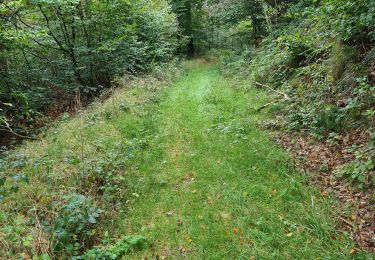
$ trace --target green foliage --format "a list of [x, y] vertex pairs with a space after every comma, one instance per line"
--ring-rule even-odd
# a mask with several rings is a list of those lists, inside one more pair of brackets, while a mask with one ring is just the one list
[[238, 23], [233, 34], [234, 37], [238, 38], [238, 41], [240, 41], [240, 44], [244, 45], [248, 45], [253, 39], [252, 33], [253, 31], [253, 25], [251, 20], [245, 20]]
[[361, 118], [362, 117], [370, 121], [374, 118], [373, 108], [375, 97], [375, 86], [370, 84], [369, 83], [366, 77], [357, 79], [358, 85], [353, 91], [353, 97], [349, 98], [347, 104], [344, 109], [347, 113], [353, 117]]
[[0, 203], [8, 196], [13, 193], [18, 193], [21, 184], [29, 184], [29, 178], [22, 170], [25, 165], [27, 160], [21, 152], [20, 154], [16, 153], [9, 157], [8, 151], [3, 151], [2, 155], [3, 158], [0, 157]]
[[366, 145], [363, 144], [359, 146], [355, 145], [349, 148], [349, 152], [353, 152], [355, 157], [353, 161], [350, 162], [335, 170], [335, 173], [338, 178], [343, 178], [354, 184], [363, 190], [366, 189], [373, 189], [375, 186], [375, 134], [373, 131], [370, 135], [370, 139], [368, 144]]
[[[8, 244], [12, 244], [12, 248], [28, 248], [31, 242], [35, 240], [35, 236], [27, 232], [28, 230], [27, 219], [21, 215], [14, 218], [9, 219], [10, 215], [4, 212], [0, 211], [0, 230], [2, 234], [2, 241], [4, 245]], [[8, 255], [9, 258], [12, 255]]]
[[327, 133], [334, 132], [341, 132], [347, 126], [347, 118], [344, 112], [338, 107], [334, 105], [326, 105], [319, 111], [314, 113], [313, 115], [316, 121], [312, 124], [313, 129], [316, 136], [320, 137], [324, 137]]
[[44, 0], [20, 1], [7, 0], [0, 3], [0, 114], [0, 127], [7, 121], [11, 127], [29, 126], [33, 124], [32, 119], [40, 115], [35, 112], [44, 112], [54, 103], [70, 102], [74, 103], [75, 92], [80, 91], [82, 101], [89, 100], [96, 96], [105, 88], [111, 87], [111, 82], [117, 77], [127, 73], [134, 74], [150, 71], [153, 66], [170, 60], [177, 47], [177, 24], [175, 20], [175, 16], [165, 1], [127, 1], [123, 0], [107, 1], [83, 1], [71, 0], [67, 1], [55, 0], [48, 1]]
[[56, 210], [56, 217], [51, 226], [46, 226], [52, 233], [54, 244], [54, 250], [59, 251], [63, 250], [72, 255], [76, 254], [84, 248], [90, 247], [95, 237], [95, 229], [100, 215], [103, 211], [95, 206], [93, 200], [82, 195], [72, 194], [63, 196], [62, 201], [57, 201], [53, 206]]
[[[371, 188], [375, 187], [375, 177], [374, 173], [375, 171], [374, 160], [374, 156], [368, 153], [364, 154], [359, 151], [355, 151], [355, 159], [350, 163], [346, 165], [341, 168], [336, 170], [336, 176], [340, 178], [345, 178], [351, 182], [357, 185], [360, 189], [364, 189]], [[375, 151], [374, 149], [371, 150], [373, 154]]]
[[[272, 18], [275, 2], [271, 3], [267, 1], [249, 0], [227, 0], [223, 1], [211, 0], [207, 1], [207, 9], [209, 21], [218, 26], [234, 26], [238, 28], [238, 32], [241, 34], [245, 26], [250, 33], [245, 37], [255, 40], [264, 36], [270, 25]], [[246, 26], [244, 23], [246, 20]]]
[[[125, 174], [127, 161], [132, 157], [134, 152], [137, 148], [128, 147], [124, 145], [120, 144], [111, 151], [104, 155], [103, 158], [97, 158], [90, 160], [89, 164], [85, 166], [83, 174], [79, 182], [82, 189], [86, 190], [91, 190], [92, 193], [96, 195], [102, 195], [106, 200], [114, 202], [123, 196], [123, 191], [126, 184]], [[82, 162], [77, 158], [73, 158], [69, 163], [80, 165], [84, 164], [86, 162]]]
[[375, 39], [374, 29], [375, 11], [375, 5], [374, 1], [368, 0], [358, 0], [354, 2], [345, 0], [328, 0], [323, 2], [322, 6], [320, 8], [321, 15], [316, 17], [318, 20], [322, 18], [321, 23], [329, 27], [334, 33], [345, 41], [354, 40], [357, 38], [362, 38], [374, 41]]
[[[371, 49], [373, 26], [374, 2], [365, 0], [357, 3], [343, 0], [332, 0], [319, 3], [311, 1], [303, 1], [286, 5], [287, 8], [277, 7], [280, 26], [276, 26], [270, 34], [264, 38], [260, 48], [247, 47], [251, 51], [242, 51], [241, 55], [232, 55], [232, 60], [226, 57], [226, 67], [229, 72], [238, 71], [249, 77], [253, 84], [262, 83], [288, 93], [292, 100], [282, 102], [283, 108], [278, 112], [287, 116], [288, 122], [289, 129], [308, 131], [319, 138], [326, 138], [330, 132], [339, 133], [353, 127], [373, 125], [373, 109], [374, 103], [373, 84], [368, 76], [368, 67], [372, 57], [361, 60], [359, 49], [363, 47]], [[243, 18], [239, 23], [239, 28], [247, 28], [248, 21]]]
[[94, 260], [105, 259], [110, 259], [112, 260], [119, 259], [128, 253], [132, 250], [142, 249], [146, 246], [148, 241], [145, 237], [139, 236], [126, 236], [118, 241], [113, 245], [106, 247], [102, 248], [96, 247], [86, 252], [80, 257], [75, 257], [74, 259]]

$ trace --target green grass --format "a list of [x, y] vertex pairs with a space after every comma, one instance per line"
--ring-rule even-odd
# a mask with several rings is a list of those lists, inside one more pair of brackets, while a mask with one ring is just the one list
[[[96, 232], [99, 238], [111, 237], [138, 236], [147, 237], [150, 247], [130, 253], [124, 259], [158, 258], [180, 259], [288, 259], [363, 259], [372, 257], [364, 253], [350, 254], [355, 245], [346, 236], [336, 231], [333, 202], [323, 197], [313, 188], [291, 167], [287, 154], [269, 140], [268, 133], [256, 128], [257, 121], [270, 116], [255, 112], [254, 107], [258, 107], [267, 102], [267, 94], [255, 89], [249, 89], [245, 92], [233, 88], [233, 81], [222, 77], [214, 65], [194, 61], [189, 63], [186, 73], [167, 88], [135, 87], [129, 90], [121, 90], [104, 104], [97, 103], [90, 109], [73, 119], [59, 125], [40, 143], [29, 143], [15, 152], [27, 158], [22, 170], [30, 175], [30, 184], [22, 186], [20, 192], [10, 195], [1, 206], [1, 212], [6, 218], [0, 218], [0, 237], [6, 237], [9, 226], [15, 226], [14, 218], [21, 218], [22, 231], [17, 231], [17, 242], [4, 242], [0, 256], [12, 255], [11, 251], [30, 255], [45, 253], [62, 258], [68, 256], [52, 252], [48, 242], [50, 238], [37, 225], [27, 224], [25, 219], [31, 218], [30, 208], [36, 208], [41, 217], [50, 215], [49, 203], [60, 199], [61, 194], [82, 193], [93, 198], [96, 204], [105, 210]], [[122, 177], [117, 191], [103, 194], [94, 190], [98, 184], [82, 173], [91, 171], [94, 166], [104, 168], [103, 173]], [[23, 244], [23, 238], [30, 234], [35, 241], [37, 237], [41, 243]], [[153, 86], [151, 82], [145, 82], [145, 86]]]
[[346, 238], [335, 231], [334, 216], [330, 213], [332, 204], [328, 202], [312, 189], [306, 186], [304, 180], [289, 166], [287, 154], [269, 140], [268, 134], [255, 128], [256, 121], [262, 118], [252, 109], [265, 103], [267, 98], [266, 94], [253, 89], [245, 93], [233, 90], [229, 81], [220, 76], [216, 68], [206, 65], [196, 65], [168, 91], [157, 109], [146, 122], [151, 120], [158, 137], [153, 146], [138, 159], [139, 171], [132, 174], [129, 186], [133, 193], [139, 195], [127, 213], [123, 215], [124, 223], [119, 232], [125, 234], [140, 234], [151, 239], [153, 246], [148, 250], [132, 255], [134, 259], [155, 255], [162, 257], [197, 259], [248, 259], [253, 256], [262, 259], [335, 259], [350, 258], [349, 253], [354, 245]]

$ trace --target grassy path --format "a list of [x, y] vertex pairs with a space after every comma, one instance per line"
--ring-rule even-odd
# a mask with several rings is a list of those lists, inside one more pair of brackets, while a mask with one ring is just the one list
[[[94, 245], [111, 254], [124, 255], [139, 236], [146, 237], [151, 246], [128, 253], [123, 259], [373, 259], [371, 255], [355, 250], [355, 245], [344, 235], [335, 230], [335, 210], [332, 202], [307, 184], [306, 180], [291, 168], [287, 154], [270, 141], [268, 133], [257, 128], [258, 122], [272, 115], [255, 112], [254, 107], [259, 107], [268, 102], [267, 94], [255, 89], [241, 88], [241, 83], [223, 77], [216, 66], [199, 61], [190, 61], [185, 71], [174, 83], [168, 76], [162, 81], [146, 78], [119, 89], [105, 102], [96, 102], [72, 118], [64, 118], [46, 133], [40, 141], [25, 143], [4, 159], [0, 158], [0, 169], [10, 176], [3, 187], [18, 191], [7, 193], [0, 205], [0, 259], [49, 259], [36, 256], [49, 255], [53, 259], [68, 259], [89, 249]], [[28, 176], [27, 181], [19, 178], [19, 174]], [[133, 238], [132, 242], [124, 242], [124, 238]], [[169, 81], [171, 86], [163, 87]]]
[[119, 233], [144, 235], [152, 241], [152, 247], [129, 255], [133, 260], [143, 257], [204, 259], [350, 259], [349, 251], [354, 247], [346, 238], [336, 233], [329, 203], [311, 189], [305, 186], [302, 178], [289, 167], [286, 155], [269, 140], [266, 133], [256, 129], [255, 123], [259, 116], [251, 109], [265, 102], [267, 96], [254, 90], [245, 93], [232, 89], [214, 66], [194, 63], [189, 71], [173, 87], [166, 90], [159, 103], [142, 122], [143, 130], [153, 136], [150, 147], [136, 158], [139, 166], [129, 180], [129, 188], [134, 200], [124, 218]]

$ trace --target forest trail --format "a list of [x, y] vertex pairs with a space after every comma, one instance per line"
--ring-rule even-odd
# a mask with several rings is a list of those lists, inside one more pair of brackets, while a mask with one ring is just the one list
[[305, 185], [303, 179], [290, 167], [285, 153], [270, 141], [267, 133], [257, 129], [256, 123], [260, 116], [254, 109], [267, 102], [266, 94], [254, 89], [246, 92], [235, 90], [229, 80], [224, 79], [214, 65], [200, 62], [193, 62], [188, 72], [165, 92], [157, 106], [143, 124], [154, 131], [157, 140], [151, 141], [154, 147], [145, 151], [137, 173], [132, 175], [131, 180], [132, 193], [135, 198], [124, 218], [120, 233], [145, 236], [153, 243], [150, 248], [133, 253], [130, 258], [139, 259], [152, 256], [158, 259], [313, 259], [319, 258], [342, 259], [343, 255], [348, 255], [353, 246], [349, 240], [335, 231], [332, 209], [330, 202]]
[[[333, 200], [308, 185], [308, 180], [294, 169], [288, 155], [270, 139], [268, 132], [257, 127], [261, 121], [272, 118], [272, 114], [264, 110], [260, 113], [255, 110], [270, 101], [267, 92], [247, 86], [245, 82], [222, 76], [217, 65], [201, 60], [184, 62], [183, 68], [171, 71], [179, 74], [159, 82], [152, 77], [130, 83], [114, 92], [107, 100], [96, 102], [73, 117], [64, 118], [42, 136], [41, 141], [27, 142], [9, 155], [8, 174], [15, 174], [9, 185], [17, 185], [17, 192], [8, 192], [1, 205], [0, 220], [0, 240], [5, 246], [0, 248], [0, 258], [15, 248], [25, 248], [33, 255], [51, 254], [55, 259], [68, 259], [67, 251], [59, 251], [57, 246], [65, 246], [72, 256], [86, 252], [94, 254], [108, 251], [113, 259], [126, 254], [124, 259], [351, 259], [356, 247], [348, 237], [336, 230], [337, 222], [335, 217], [338, 213]], [[147, 246], [129, 251], [130, 246], [121, 239], [141, 238], [148, 241]], [[65, 230], [69, 236], [54, 243], [52, 239], [60, 234], [60, 229]], [[31, 221], [36, 213], [38, 219], [46, 219], [42, 226]], [[30, 177], [25, 181], [16, 175], [21, 171]], [[20, 231], [15, 235], [7, 235], [15, 228]], [[108, 259], [92, 256], [81, 259]], [[87, 236], [80, 239], [83, 229]], [[53, 223], [60, 223], [56, 229]], [[74, 253], [72, 242], [77, 249]], [[49, 231], [46, 227], [55, 228]], [[82, 219], [82, 215], [90, 217]]]
[[254, 259], [375, 260], [375, 0], [276, 1], [256, 0], [117, 0], [105, 1], [62, 0], [0, 0], [0, 259], [157, 259]]

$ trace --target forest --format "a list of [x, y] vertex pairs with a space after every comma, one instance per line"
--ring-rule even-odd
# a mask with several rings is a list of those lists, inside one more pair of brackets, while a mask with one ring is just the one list
[[375, 246], [375, 1], [371, 0], [0, 0], [0, 259], [374, 259]]

